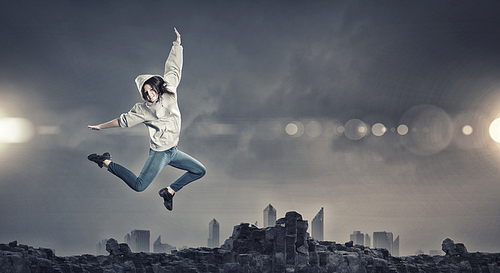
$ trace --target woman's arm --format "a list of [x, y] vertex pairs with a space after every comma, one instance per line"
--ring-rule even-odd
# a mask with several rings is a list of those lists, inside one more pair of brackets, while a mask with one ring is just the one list
[[179, 33], [176, 28], [174, 28], [177, 38], [174, 42], [168, 57], [165, 63], [164, 79], [167, 83], [167, 86], [171, 89], [171, 91], [175, 92], [178, 85], [179, 85], [181, 78], [183, 62], [183, 49], [181, 45], [181, 37]]
[[97, 125], [88, 125], [88, 129], [95, 130], [99, 130], [103, 129], [116, 127], [120, 127], [119, 125], [118, 118], [116, 119], [114, 119], [108, 122]]

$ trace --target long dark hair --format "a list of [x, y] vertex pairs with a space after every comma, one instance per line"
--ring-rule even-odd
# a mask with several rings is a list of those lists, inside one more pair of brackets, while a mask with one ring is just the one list
[[144, 85], [148, 84], [157, 92], [159, 97], [160, 97], [165, 93], [173, 97], [175, 97], [175, 93], [167, 89], [165, 81], [161, 77], [157, 76], [154, 76], [145, 81], [141, 89], [142, 98], [146, 101], [147, 101], [146, 93], [144, 89]]

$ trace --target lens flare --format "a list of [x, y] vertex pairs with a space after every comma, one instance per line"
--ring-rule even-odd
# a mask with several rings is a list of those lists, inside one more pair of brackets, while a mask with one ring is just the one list
[[344, 131], [345, 136], [351, 140], [359, 140], [364, 137], [365, 137], [368, 132], [369, 129], [366, 124], [362, 121], [358, 119], [352, 119], [345, 123], [345, 133]]
[[490, 137], [496, 142], [500, 143], [500, 118], [496, 119], [490, 124], [489, 131]]
[[297, 121], [293, 121], [285, 126], [285, 132], [289, 135], [295, 137], [300, 137], [304, 132], [304, 126], [301, 122]]
[[442, 109], [436, 106], [430, 105], [419, 105], [408, 110], [403, 116], [400, 121], [402, 124], [406, 124], [410, 129], [410, 133], [406, 136], [400, 139], [401, 143], [410, 151], [418, 155], [426, 156], [438, 153], [445, 149], [450, 144], [453, 137], [454, 124], [450, 116]]
[[373, 135], [377, 136], [381, 136], [384, 135], [387, 130], [387, 128], [381, 123], [377, 123], [372, 126], [372, 131]]
[[472, 134], [473, 132], [473, 127], [469, 125], [466, 125], [462, 127], [462, 132], [464, 135], [468, 135], [467, 136]]
[[0, 143], [23, 143], [29, 141], [34, 135], [34, 127], [32, 123], [28, 120], [23, 118], [0, 118]]

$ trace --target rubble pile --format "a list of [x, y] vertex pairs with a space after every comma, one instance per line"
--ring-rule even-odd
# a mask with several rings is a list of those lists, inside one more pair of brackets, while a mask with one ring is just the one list
[[500, 254], [480, 253], [468, 253], [464, 244], [455, 244], [450, 238], [443, 241], [442, 248], [446, 255], [442, 256], [423, 255], [403, 257], [394, 257], [385, 249], [372, 249], [349, 242], [342, 244], [325, 241], [316, 241], [307, 234], [308, 223], [298, 212], [287, 212], [284, 218], [277, 220], [275, 227], [261, 228], [245, 223], [235, 226], [231, 237], [219, 248], [192, 248], [175, 251], [171, 254], [161, 253], [132, 253], [128, 244], [120, 244], [114, 239], [108, 240], [106, 246], [109, 256], [84, 255], [65, 257], [57, 257], [52, 250], [44, 248], [35, 248], [15, 242], [0, 245], [0, 272], [10, 273], [47, 272], [96, 272], [103, 273], [122, 272], [145, 273], [220, 272], [228, 273], [277, 272], [344, 272], [361, 273], [398, 272], [402, 273], [425, 272], [500, 272]]

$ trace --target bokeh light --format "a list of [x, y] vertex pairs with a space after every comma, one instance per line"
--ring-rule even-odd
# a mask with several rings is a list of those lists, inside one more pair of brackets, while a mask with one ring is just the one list
[[304, 126], [301, 122], [297, 121], [292, 121], [294, 122], [291, 122], [285, 126], [285, 132], [289, 135], [295, 137], [300, 137], [304, 132]]
[[409, 131], [408, 125], [407, 127], [405, 124], [402, 124], [398, 126], [397, 131], [400, 135], [406, 135]]
[[462, 127], [462, 132], [464, 135], [468, 135], [467, 136], [472, 134], [473, 133], [473, 129], [472, 126], [468, 125], [466, 125]]
[[470, 111], [464, 112], [458, 114], [454, 117], [453, 121], [456, 127], [453, 138], [453, 141], [455, 145], [462, 149], [476, 149], [485, 147], [491, 139], [488, 130], [489, 124], [490, 126], [491, 119], [481, 111]]
[[381, 123], [377, 123], [372, 126], [372, 131], [373, 135], [377, 136], [381, 136], [384, 135], [387, 130], [387, 128]]
[[345, 136], [351, 140], [358, 140], [364, 137], [368, 132], [368, 128], [366, 124], [362, 121], [358, 119], [352, 119], [345, 123], [345, 133], [344, 131]]
[[407, 124], [411, 131], [408, 137], [401, 138], [401, 143], [410, 151], [418, 155], [431, 155], [439, 152], [446, 148], [450, 144], [453, 137], [454, 125], [449, 115], [439, 107], [431, 105], [419, 105], [408, 110], [401, 119], [401, 124]]
[[23, 143], [31, 140], [34, 135], [34, 127], [32, 123], [28, 120], [23, 118], [0, 118], [0, 143]]
[[314, 138], [318, 137], [321, 135], [322, 131], [322, 127], [320, 123], [316, 121], [310, 121], [305, 127], [305, 132], [309, 137]]

